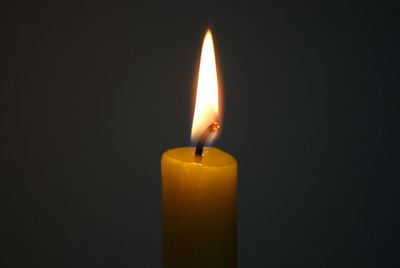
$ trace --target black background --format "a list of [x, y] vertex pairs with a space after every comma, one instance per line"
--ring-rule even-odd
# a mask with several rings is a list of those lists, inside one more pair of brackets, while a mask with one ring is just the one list
[[1, 82], [0, 101], [1, 123], [0, 141], [1, 155], [1, 239], [3, 267], [160, 267], [162, 262], [161, 237], [161, 202], [159, 161], [163, 151], [175, 147], [189, 145], [193, 90], [201, 43], [206, 27], [211, 26], [214, 31], [224, 88], [224, 128], [216, 146], [235, 156], [239, 164], [238, 213], [239, 267], [392, 267], [400, 264], [398, 206], [399, 176], [397, 97], [399, 68], [398, 54], [399, 44], [398, 12], [394, 4], [380, 1], [344, 2], [269, 1], [258, 3], [188, 1], [180, 3], [97, 1], [27, 2], [1, 3]]

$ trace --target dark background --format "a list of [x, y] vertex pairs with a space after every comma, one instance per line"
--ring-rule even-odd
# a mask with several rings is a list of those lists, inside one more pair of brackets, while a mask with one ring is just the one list
[[1, 259], [4, 267], [160, 267], [162, 262], [161, 227], [160, 157], [164, 150], [189, 144], [192, 109], [192, 94], [201, 43], [206, 26], [213, 26], [224, 87], [224, 131], [215, 145], [237, 157], [239, 165], [238, 212], [239, 257], [240, 267], [393, 267], [400, 264], [399, 243], [399, 198], [398, 107], [399, 45], [398, 10], [394, 4], [380, 1], [355, 3], [350, 1], [268, 1], [264, 3], [214, 2], [151, 3], [108, 1], [47, 1], [1, 2], [1, 89], [0, 93], [1, 203]]

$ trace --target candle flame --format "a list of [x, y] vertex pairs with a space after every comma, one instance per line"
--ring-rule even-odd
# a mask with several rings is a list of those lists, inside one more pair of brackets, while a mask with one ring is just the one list
[[[199, 71], [195, 106], [191, 136], [192, 142], [197, 142], [201, 135], [209, 126], [215, 122], [219, 122], [219, 92], [217, 74], [216, 61], [213, 40], [212, 34], [210, 30], [208, 30], [204, 38], [201, 54]], [[215, 133], [213, 133], [208, 140], [210, 142], [216, 137]]]

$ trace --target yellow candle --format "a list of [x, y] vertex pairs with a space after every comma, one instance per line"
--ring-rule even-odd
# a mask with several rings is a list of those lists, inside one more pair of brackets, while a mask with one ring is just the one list
[[192, 140], [197, 143], [196, 147], [185, 147], [169, 150], [163, 154], [161, 161], [163, 213], [163, 232], [164, 268], [177, 268], [216, 267], [220, 268], [237, 266], [236, 223], [236, 205], [237, 165], [236, 160], [230, 155], [218, 149], [204, 146], [208, 142], [216, 137], [217, 131], [220, 127], [219, 90], [213, 42], [211, 32], [207, 30], [202, 49], [192, 130]]
[[216, 148], [204, 148], [203, 157], [195, 157], [195, 147], [185, 147], [170, 150], [164, 153], [161, 160], [164, 228], [163, 227], [164, 263], [165, 268], [176, 267], [236, 267], [236, 197], [237, 167], [236, 160], [230, 155]]

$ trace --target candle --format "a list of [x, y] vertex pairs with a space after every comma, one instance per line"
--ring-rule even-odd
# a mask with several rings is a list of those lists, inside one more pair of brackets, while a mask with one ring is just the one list
[[204, 146], [216, 138], [220, 128], [219, 93], [214, 49], [211, 31], [207, 31], [203, 44], [201, 55], [194, 116], [192, 130], [192, 140], [198, 145], [194, 147], [185, 147], [168, 150], [162, 155], [161, 164], [163, 212], [163, 241], [164, 267], [168, 268], [225, 267], [237, 267], [236, 226], [236, 207], [237, 165], [236, 160], [230, 155], [216, 148]]

